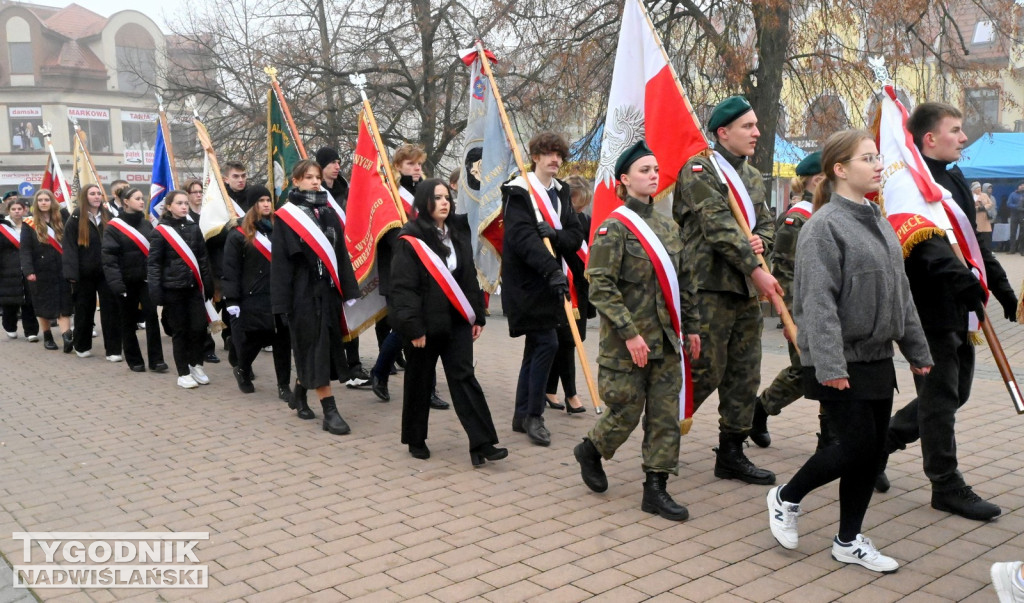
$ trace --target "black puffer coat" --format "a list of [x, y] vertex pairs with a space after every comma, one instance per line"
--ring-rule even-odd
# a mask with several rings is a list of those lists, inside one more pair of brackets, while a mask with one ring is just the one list
[[[0, 232], [0, 305], [21, 305], [25, 303], [26, 289], [21, 267], [20, 248], [8, 239], [4, 234]], [[15, 237], [19, 238], [22, 234], [21, 228], [16, 228], [8, 218], [4, 218], [0, 223], [0, 227], [15, 228]]]
[[102, 223], [98, 226], [90, 220], [89, 227], [89, 242], [87, 247], [81, 247], [78, 242], [78, 231], [81, 218], [80, 211], [77, 208], [65, 224], [62, 243], [64, 251], [63, 256], [63, 273], [65, 278], [73, 282], [85, 279], [93, 280], [103, 278], [102, 253], [102, 236], [106, 225]]
[[34, 274], [36, 278], [35, 282], [30, 281], [28, 285], [33, 306], [38, 317], [53, 319], [59, 316], [70, 316], [72, 312], [72, 304], [70, 287], [63, 274], [62, 254], [48, 242], [40, 242], [34, 229], [27, 224], [23, 224], [21, 239], [21, 265], [23, 274], [27, 277]]
[[[247, 242], [241, 228], [235, 228], [228, 233], [224, 247], [223, 270], [221, 285], [222, 294], [226, 306], [239, 306], [241, 312], [236, 322], [243, 331], [274, 331], [275, 323], [271, 307], [270, 279], [271, 269], [271, 262], [255, 247], [253, 242]], [[257, 223], [257, 230], [269, 238], [272, 234], [274, 228]]]
[[[186, 263], [160, 233], [155, 228], [150, 237], [150, 252], [147, 263], [147, 278], [151, 299], [155, 305], [163, 305], [163, 290], [168, 289], [194, 289], [198, 288], [193, 272]], [[198, 225], [192, 222], [186, 217], [180, 219], [166, 216], [160, 219], [160, 225], [172, 228], [177, 232], [193, 252], [199, 267], [207, 300], [213, 296], [213, 286], [206, 248], [203, 236]]]
[[[115, 227], [108, 224], [104, 232], [102, 246], [102, 260], [104, 275], [111, 290], [115, 295], [124, 295], [126, 291], [126, 284], [144, 282], [148, 278], [147, 257], [134, 241]], [[132, 213], [122, 212], [119, 218], [137, 230], [147, 242], [151, 240], [154, 230], [145, 213], [140, 212]]]

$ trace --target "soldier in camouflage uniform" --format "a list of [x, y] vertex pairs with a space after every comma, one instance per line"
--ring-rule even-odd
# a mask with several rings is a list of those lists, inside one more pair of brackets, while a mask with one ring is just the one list
[[[574, 451], [584, 483], [593, 491], [602, 492], [609, 486], [600, 461], [610, 459], [644, 417], [643, 466], [646, 478], [641, 509], [678, 522], [689, 517], [686, 508], [676, 503], [666, 491], [667, 473], [677, 474], [680, 442], [679, 408], [682, 374], [679, 342], [653, 263], [636, 235], [615, 217], [608, 217], [596, 231], [586, 274], [590, 281], [590, 300], [601, 316], [599, 363], [599, 390], [608, 410]], [[676, 224], [654, 211], [652, 195], [658, 183], [657, 161], [643, 140], [624, 152], [616, 164], [616, 176], [622, 179], [617, 191], [628, 209], [636, 213], [652, 230], [666, 250], [678, 275], [682, 323], [693, 358], [700, 354], [699, 318], [694, 302], [695, 292]]]
[[[773, 276], [761, 268], [757, 258], [757, 253], [768, 253], [774, 238], [774, 224], [765, 203], [765, 189], [759, 172], [746, 159], [753, 154], [759, 135], [756, 115], [746, 99], [735, 95], [718, 104], [712, 112], [708, 126], [716, 138], [715, 151], [722, 156], [717, 167], [712, 163], [715, 159], [700, 155], [693, 157], [681, 170], [674, 194], [673, 217], [682, 229], [683, 243], [692, 262], [701, 322], [702, 357], [691, 365], [694, 390], [694, 404], [697, 408], [713, 391], [718, 390], [720, 439], [714, 472], [716, 477], [736, 479], [753, 484], [775, 484], [773, 472], [756, 467], [743, 453], [743, 443], [751, 427], [760, 374], [762, 318], [758, 294], [769, 296], [778, 308], [782, 303], [781, 289]], [[719, 177], [719, 166], [724, 173], [731, 166], [740, 181], [731, 183], [735, 189], [745, 188], [752, 204], [746, 210], [748, 222], [753, 222], [752, 236], [746, 237], [730, 210], [728, 200], [729, 188]]]
[[[796, 246], [800, 230], [813, 210], [813, 193], [819, 182], [825, 178], [821, 168], [821, 153], [817, 150], [803, 159], [795, 168], [802, 194], [802, 200], [789, 208], [777, 230], [772, 258], [772, 272], [784, 291], [784, 302], [792, 313], [792, 291], [795, 267]], [[800, 358], [795, 346], [789, 342], [788, 347], [791, 365], [781, 370], [774, 381], [757, 397], [749, 439], [762, 448], [770, 446], [771, 438], [767, 428], [767, 417], [780, 414], [782, 409], [803, 396]], [[825, 421], [821, 420], [821, 432], [819, 436], [819, 446], [825, 445], [829, 438]]]

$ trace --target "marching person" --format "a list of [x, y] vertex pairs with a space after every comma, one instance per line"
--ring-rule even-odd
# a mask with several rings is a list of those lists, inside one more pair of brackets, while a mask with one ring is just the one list
[[[783, 301], [791, 311], [794, 265], [798, 238], [801, 228], [810, 217], [813, 210], [813, 194], [818, 185], [825, 178], [821, 168], [821, 152], [817, 151], [806, 156], [796, 167], [797, 181], [793, 191], [800, 190], [800, 200], [792, 204], [778, 227], [772, 257], [772, 273], [784, 291]], [[771, 439], [767, 426], [767, 417], [779, 415], [784, 408], [803, 396], [800, 356], [793, 344], [788, 341], [788, 350], [791, 364], [780, 371], [773, 382], [759, 394], [755, 404], [751, 430], [749, 434], [751, 441], [762, 448], [770, 446]], [[826, 421], [819, 415], [820, 429], [819, 444], [824, 445], [829, 439]]]
[[206, 304], [213, 294], [213, 283], [203, 235], [198, 225], [189, 219], [188, 194], [180, 190], [172, 190], [165, 196], [165, 209], [158, 225], [150, 235], [150, 253], [147, 259], [147, 278], [150, 298], [154, 305], [163, 305], [162, 321], [172, 340], [173, 355], [178, 377], [177, 386], [186, 389], [192, 389], [211, 382], [204, 369], [204, 342], [211, 317]]
[[[570, 176], [565, 181], [569, 186], [571, 203], [585, 238], [575, 253], [565, 254], [563, 259], [573, 275], [573, 295], [579, 316], [576, 320], [577, 328], [581, 341], [585, 341], [587, 319], [596, 317], [596, 310], [589, 300], [589, 282], [585, 276], [585, 271], [588, 252], [586, 242], [590, 232], [590, 217], [583, 211], [591, 202], [593, 195], [593, 185], [582, 176]], [[586, 409], [577, 392], [575, 363], [576, 349], [571, 330], [568, 325], [557, 328], [558, 346], [547, 382], [546, 393], [548, 406], [555, 410], [566, 410], [568, 414], [585, 413]], [[561, 381], [565, 397], [564, 402], [559, 402], [556, 394], [559, 381]]]
[[23, 332], [29, 342], [38, 342], [39, 327], [28, 291], [28, 284], [22, 272], [20, 252], [23, 220], [28, 208], [25, 201], [16, 196], [6, 202], [6, 216], [0, 220], [0, 273], [0, 307], [2, 311], [3, 329], [9, 339], [18, 338], [17, 328], [19, 312], [21, 317]]
[[772, 488], [767, 495], [770, 532], [783, 547], [794, 550], [798, 545], [797, 519], [803, 498], [812, 491], [839, 478], [840, 523], [830, 551], [838, 562], [859, 564], [873, 571], [888, 573], [898, 570], [899, 563], [881, 553], [860, 531], [872, 493], [872, 483], [884, 456], [885, 435], [892, 407], [896, 376], [893, 360], [893, 341], [897, 342], [916, 376], [927, 374], [932, 363], [903, 268], [903, 254], [897, 236], [877, 205], [864, 197], [879, 190], [883, 165], [872, 136], [863, 130], [847, 130], [831, 135], [824, 145], [821, 162], [826, 179], [818, 186], [814, 200], [815, 211], [800, 232], [795, 265], [794, 304], [806, 397], [820, 401], [837, 444], [817, 450], [786, 484]]
[[[894, 415], [889, 423], [887, 452], [893, 453], [920, 438], [924, 470], [931, 483], [933, 508], [976, 520], [987, 521], [1002, 513], [998, 506], [981, 499], [965, 481], [958, 468], [956, 452], [955, 414], [969, 399], [974, 374], [975, 352], [968, 333], [968, 312], [983, 312], [987, 293], [973, 272], [957, 258], [945, 237], [933, 237], [917, 243], [909, 252], [904, 266], [935, 365], [930, 374], [915, 377], [917, 397]], [[944, 103], [925, 102], [918, 105], [907, 119], [907, 128], [936, 182], [947, 189], [975, 231], [975, 201], [959, 167], [946, 167], [960, 159], [967, 136], [962, 129], [962, 112]], [[1000, 304], [1006, 320], [1016, 321], [1017, 298], [1002, 268], [988, 248], [980, 247], [988, 289]], [[882, 472], [876, 481], [880, 492], [888, 489], [888, 479]]]
[[[531, 172], [517, 177], [501, 186], [504, 227], [503, 250], [501, 271], [503, 308], [511, 337], [525, 336], [524, 352], [517, 385], [512, 426], [514, 431], [525, 433], [535, 445], [550, 446], [550, 435], [542, 416], [545, 408], [548, 376], [558, 348], [557, 328], [568, 325], [563, 303], [569, 294], [568, 279], [562, 268], [562, 257], [575, 253], [582, 243], [584, 234], [571, 203], [570, 186], [555, 177], [568, 153], [568, 146], [563, 136], [543, 131], [532, 138], [528, 146], [532, 164]], [[545, 238], [555, 253], [545, 245]]]
[[[701, 321], [702, 356], [692, 364], [694, 408], [698, 408], [717, 389], [719, 402], [719, 437], [714, 476], [725, 479], [735, 479], [752, 484], [775, 484], [773, 472], [755, 466], [744, 454], [743, 444], [750, 430], [760, 381], [762, 314], [758, 296], [767, 296], [780, 311], [782, 291], [776, 279], [760, 265], [756, 254], [768, 255], [774, 239], [774, 223], [765, 203], [766, 193], [760, 172], [747, 161], [753, 155], [759, 138], [758, 119], [749, 102], [743, 96], [733, 96], [717, 104], [709, 117], [708, 128], [715, 138], [715, 157], [695, 156], [681, 169], [674, 194], [673, 217], [682, 229], [683, 242], [694, 267]], [[752, 235], [746, 238], [730, 208], [730, 190], [734, 191]]]
[[68, 216], [66, 210], [60, 208], [52, 192], [42, 188], [34, 194], [31, 210], [31, 225], [27, 218], [22, 227], [20, 254], [22, 271], [29, 285], [30, 296], [44, 340], [44, 348], [48, 350], [58, 350], [51, 331], [50, 321], [56, 319], [63, 343], [63, 352], [70, 354], [73, 348], [72, 334], [70, 330], [70, 317], [73, 306], [70, 287], [63, 275], [62, 246], [64, 223]]
[[188, 195], [189, 211], [189, 215], [194, 222], [198, 223], [200, 214], [202, 210], [203, 194], [203, 183], [198, 179], [193, 178], [186, 180], [182, 188]]
[[92, 341], [98, 295], [100, 308], [100, 320], [106, 359], [111, 362], [122, 362], [121, 326], [118, 314], [119, 305], [104, 276], [102, 260], [102, 237], [111, 216], [103, 203], [103, 191], [97, 183], [82, 186], [77, 196], [75, 210], [65, 225], [63, 237], [63, 274], [71, 286], [74, 303], [74, 327], [73, 346], [77, 356], [84, 358], [91, 356]]
[[641, 510], [680, 522], [688, 518], [688, 510], [674, 501], [666, 489], [668, 473], [678, 474], [680, 431], [680, 393], [683, 386], [682, 341], [684, 333], [691, 358], [700, 356], [699, 315], [694, 301], [695, 287], [686, 262], [677, 224], [655, 211], [653, 203], [659, 180], [658, 162], [644, 140], [640, 140], [622, 153], [616, 162], [617, 194], [625, 203], [600, 225], [595, 233], [586, 274], [590, 279], [590, 298], [601, 317], [601, 338], [598, 358], [600, 394], [608, 409], [574, 451], [584, 483], [595, 492], [604, 492], [609, 485], [600, 461], [611, 458], [644, 417], [643, 468], [646, 475]]
[[118, 179], [110, 182], [111, 197], [107, 204], [107, 208], [112, 217], [117, 217], [124, 211], [125, 199], [125, 192], [131, 185], [125, 180]]
[[292, 172], [292, 185], [287, 202], [278, 209], [272, 235], [271, 296], [273, 314], [283, 315], [289, 328], [297, 376], [292, 405], [303, 420], [316, 418], [306, 401], [307, 390], [315, 390], [324, 412], [323, 429], [335, 435], [350, 433], [350, 427], [339, 414], [330, 383], [332, 379], [348, 380], [348, 366], [344, 351], [342, 323], [343, 302], [361, 297], [347, 250], [341, 219], [327, 202], [327, 193], [321, 189], [321, 169], [315, 160], [298, 161]]
[[272, 346], [278, 396], [282, 400], [290, 403], [292, 394], [290, 387], [291, 359], [290, 334], [281, 317], [272, 312], [270, 286], [272, 249], [271, 239], [274, 228], [274, 209], [270, 191], [262, 186], [250, 186], [247, 191], [253, 199], [251, 208], [245, 215], [240, 226], [228, 233], [225, 245], [222, 284], [226, 310], [232, 318], [232, 342], [236, 349], [238, 364], [233, 370], [239, 389], [244, 393], [253, 393], [255, 389], [252, 380], [252, 364], [264, 346]]
[[136, 333], [136, 324], [145, 322], [148, 364], [151, 371], [160, 373], [167, 372], [169, 368], [164, 359], [160, 329], [155, 306], [150, 297], [147, 279], [148, 273], [147, 262], [154, 228], [148, 219], [147, 203], [141, 191], [133, 186], [122, 190], [123, 203], [121, 213], [107, 224], [102, 241], [102, 263], [105, 279], [113, 295], [119, 300], [120, 325], [124, 356], [130, 370], [134, 372], [144, 372], [146, 368]]
[[401, 440], [414, 458], [427, 459], [431, 455], [426, 443], [431, 394], [436, 378], [436, 363], [441, 358], [456, 414], [468, 436], [471, 462], [474, 467], [507, 457], [507, 449], [494, 447], [499, 441], [483, 391], [474, 374], [473, 343], [480, 335], [485, 323], [482, 291], [478, 283], [471, 245], [472, 234], [466, 215], [455, 215], [450, 188], [441, 179], [431, 179], [419, 184], [414, 200], [416, 217], [402, 228], [393, 254], [389, 318], [395, 331], [404, 339], [407, 361], [404, 386]]

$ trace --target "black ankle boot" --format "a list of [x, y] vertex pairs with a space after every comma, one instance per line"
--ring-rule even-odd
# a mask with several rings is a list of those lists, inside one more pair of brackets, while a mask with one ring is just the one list
[[307, 400], [307, 389], [297, 382], [293, 394], [292, 403], [290, 407], [297, 410], [297, 416], [301, 419], [308, 420], [315, 419], [315, 413], [309, 408]]
[[73, 335], [71, 331], [66, 331], [61, 334], [63, 342], [63, 353], [68, 354], [72, 353], [73, 347]]
[[602, 457], [600, 453], [589, 438], [584, 438], [582, 442], [574, 447], [574, 456], [580, 465], [582, 481], [594, 492], [603, 492], [607, 490], [608, 486], [607, 478], [602, 466]]
[[644, 483], [641, 510], [648, 513], [659, 515], [664, 518], [675, 521], [682, 521], [688, 519], [688, 510], [674, 501], [666, 490], [667, 478], [667, 473], [648, 472]]
[[770, 471], [756, 467], [745, 455], [742, 448], [745, 438], [742, 434], [720, 433], [720, 441], [714, 471], [714, 476], [725, 479], [736, 479], [750, 484], [767, 485], [775, 485], [775, 475]]
[[49, 330], [45, 330], [43, 333], [43, 337], [44, 341], [43, 345], [44, 349], [49, 350], [57, 350], [58, 347], [54, 340], [53, 333]]
[[767, 426], [768, 415], [760, 399], [756, 399], [754, 407], [754, 413], [752, 425], [749, 435], [751, 441], [759, 447], [766, 448], [770, 446], [771, 442], [771, 438]]
[[329, 432], [334, 435], [344, 435], [350, 433], [351, 430], [349, 426], [340, 415], [337, 409], [335, 400], [332, 395], [320, 400], [324, 413], [323, 430]]
[[292, 398], [292, 392], [287, 384], [283, 384], [278, 386], [278, 394], [280, 400], [291, 403], [290, 402]]

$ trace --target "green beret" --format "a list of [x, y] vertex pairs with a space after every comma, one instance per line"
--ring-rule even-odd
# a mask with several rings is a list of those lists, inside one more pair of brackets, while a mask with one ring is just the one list
[[797, 176], [813, 176], [822, 173], [821, 156], [821, 151], [815, 151], [800, 161], [796, 167], [795, 172]]
[[615, 165], [615, 178], [617, 179], [623, 174], [627, 172], [632, 164], [641, 158], [647, 156], [654, 156], [653, 151], [649, 148], [644, 139], [641, 139], [626, 149], [618, 158]]
[[714, 107], [710, 116], [708, 123], [708, 128], [712, 133], [716, 132], [718, 128], [726, 126], [739, 117], [752, 110], [750, 103], [743, 96], [735, 95], [724, 100]]

